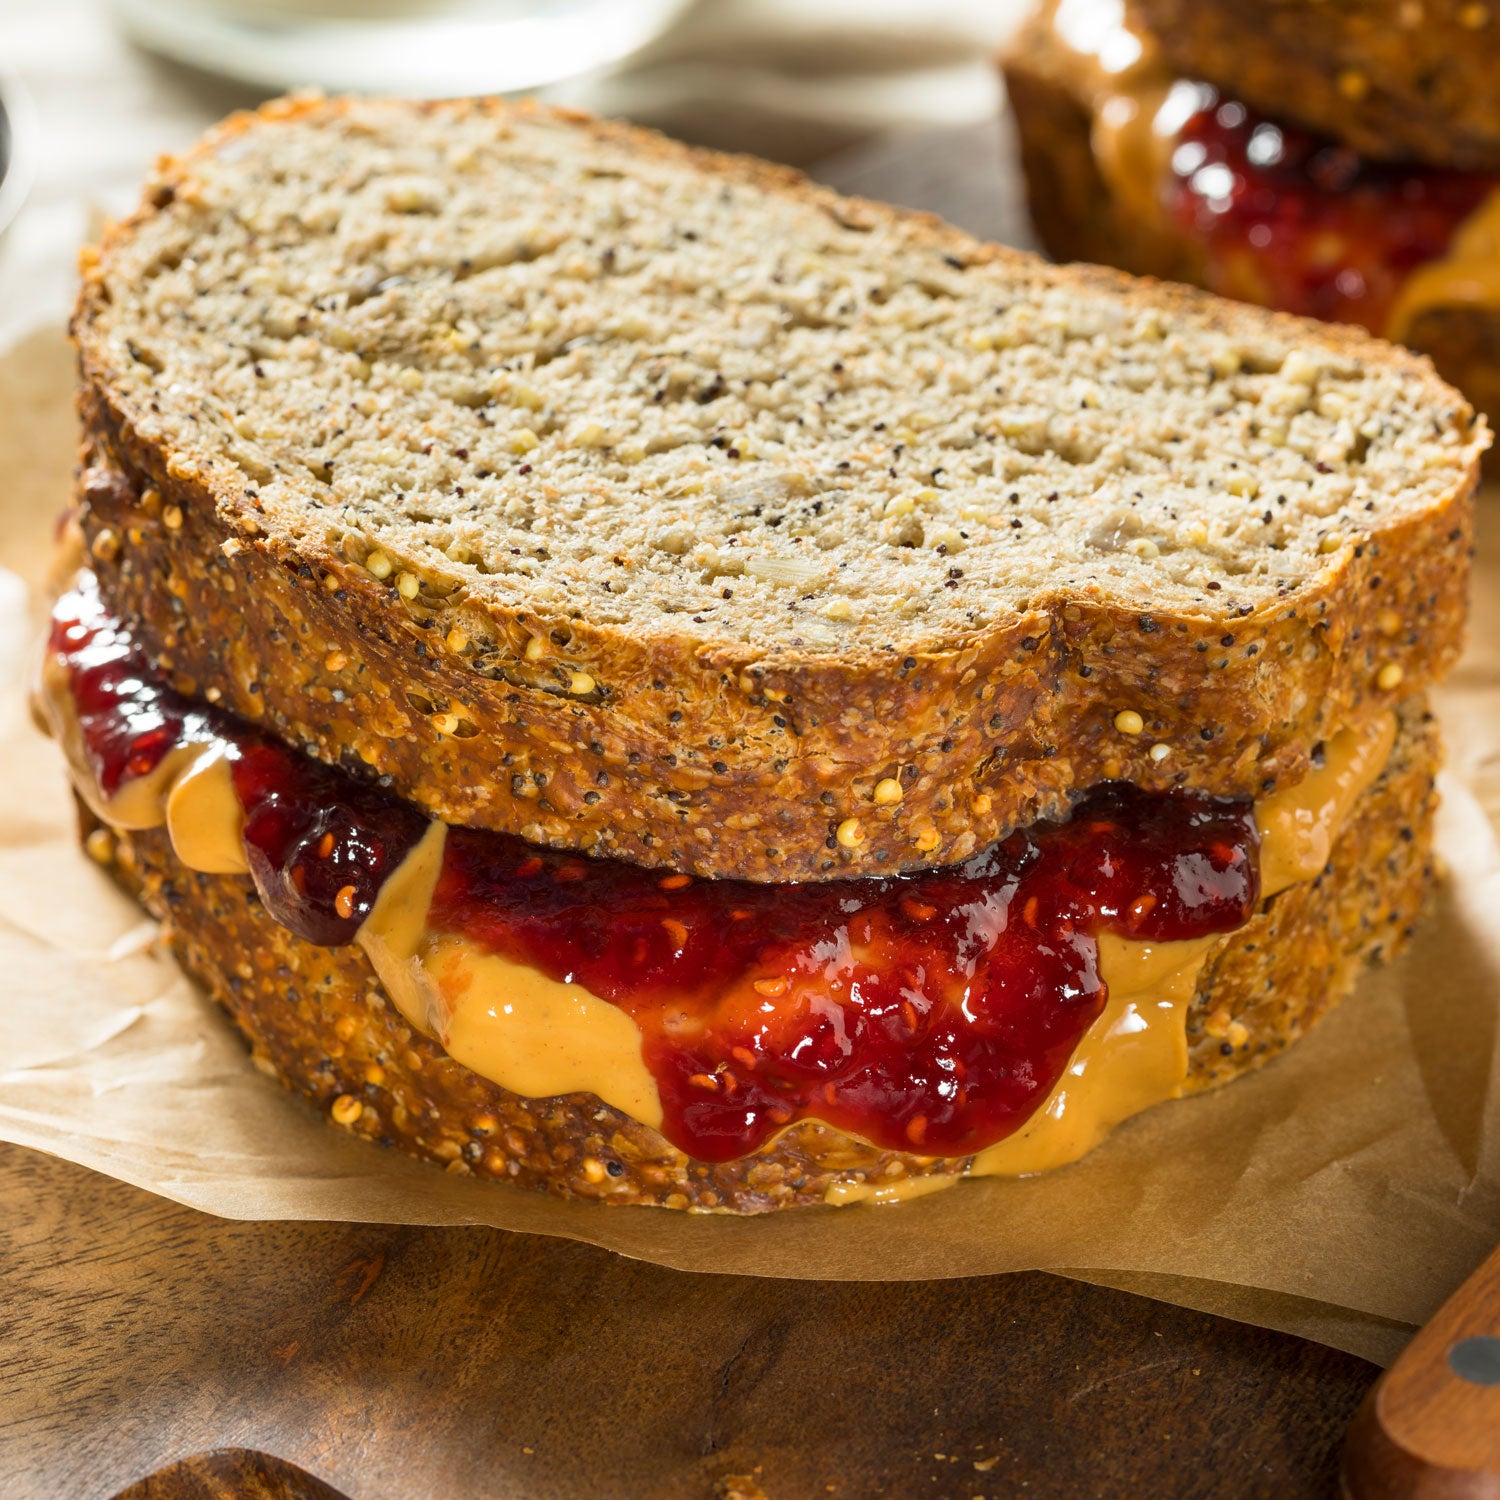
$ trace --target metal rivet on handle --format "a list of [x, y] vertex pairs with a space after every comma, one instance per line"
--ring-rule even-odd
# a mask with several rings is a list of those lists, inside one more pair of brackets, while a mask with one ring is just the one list
[[1462, 1379], [1478, 1385], [1500, 1386], [1500, 1336], [1483, 1335], [1466, 1338], [1453, 1345], [1448, 1352], [1448, 1363], [1453, 1372]]

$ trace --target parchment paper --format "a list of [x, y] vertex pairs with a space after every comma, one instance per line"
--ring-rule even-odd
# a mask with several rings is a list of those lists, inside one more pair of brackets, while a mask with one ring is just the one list
[[745, 1220], [563, 1202], [444, 1173], [352, 1139], [254, 1069], [231, 1027], [152, 945], [152, 929], [74, 845], [71, 808], [56, 750], [31, 727], [24, 702], [52, 527], [66, 491], [74, 447], [68, 357], [59, 332], [32, 336], [0, 361], [0, 743], [0, 1139], [52, 1153], [222, 1217], [490, 1224], [508, 1230], [569, 1236], [682, 1270], [885, 1281], [1049, 1268], [1321, 1339], [1376, 1359], [1389, 1359], [1500, 1238], [1500, 1027], [1500, 857], [1493, 826], [1500, 801], [1500, 496], [1482, 528], [1472, 649], [1440, 702], [1450, 744], [1439, 845], [1451, 874], [1403, 960], [1362, 980], [1358, 992], [1278, 1062], [1214, 1095], [1165, 1105], [1133, 1120], [1083, 1163], [1035, 1180], [974, 1182], [893, 1208], [811, 1209]]

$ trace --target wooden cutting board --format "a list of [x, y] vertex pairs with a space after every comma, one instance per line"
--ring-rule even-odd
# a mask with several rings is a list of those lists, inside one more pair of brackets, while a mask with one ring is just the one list
[[1332, 1494], [1343, 1431], [1377, 1370], [1330, 1348], [1113, 1291], [1039, 1274], [931, 1283], [831, 1284], [688, 1275], [580, 1245], [481, 1229], [218, 1221], [54, 1159], [7, 1145], [0, 1159], [0, 1494], [8, 1500], [195, 1500], [234, 1495], [269, 1500], [584, 1500], [800, 1500], [1016, 1496], [1325, 1497]]

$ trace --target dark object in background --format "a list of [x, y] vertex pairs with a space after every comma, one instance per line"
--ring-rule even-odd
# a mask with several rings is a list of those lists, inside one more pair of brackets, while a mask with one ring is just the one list
[[15, 78], [0, 76], [0, 234], [4, 233], [16, 216], [30, 188], [34, 170], [33, 148], [36, 137], [34, 115], [29, 96]]

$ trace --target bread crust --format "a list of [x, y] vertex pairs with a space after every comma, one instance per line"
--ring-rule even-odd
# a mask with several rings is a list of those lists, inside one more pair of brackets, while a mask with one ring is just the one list
[[[1126, 201], [1115, 194], [1099, 169], [1091, 144], [1092, 109], [1068, 84], [1064, 74], [1048, 65], [1047, 52], [1056, 45], [1048, 25], [1035, 15], [1000, 61], [1016, 123], [1030, 213], [1046, 251], [1058, 260], [1106, 261], [1134, 274], [1204, 285], [1206, 278], [1203, 250], [1178, 229], [1143, 222]], [[1403, 344], [1430, 358], [1438, 374], [1464, 392], [1479, 411], [1492, 420], [1500, 413], [1500, 310], [1458, 303], [1423, 310], [1406, 331]], [[1486, 475], [1500, 474], [1500, 454], [1492, 450], [1483, 460]]]
[[1329, 0], [1133, 0], [1170, 60], [1182, 76], [1209, 81], [1260, 111], [1321, 131], [1369, 156], [1489, 171], [1500, 170], [1500, 95], [1493, 82], [1500, 63], [1500, 19], [1488, 6], [1463, 0]]
[[[261, 1068], [327, 1112], [337, 1099], [353, 1098], [363, 1105], [353, 1132], [458, 1172], [509, 1181], [564, 1197], [747, 1213], [821, 1202], [833, 1184], [962, 1173], [970, 1161], [881, 1152], [815, 1123], [799, 1123], [755, 1155], [719, 1165], [692, 1162], [655, 1132], [586, 1094], [541, 1101], [520, 1099], [457, 1064], [404, 1023], [358, 948], [323, 949], [299, 940], [265, 914], [247, 878], [197, 874], [177, 862], [165, 833], [115, 834], [112, 874], [163, 926], [169, 947], [238, 1025]], [[1404, 941], [1430, 883], [1433, 780], [1439, 754], [1436, 732], [1420, 699], [1403, 704], [1397, 743], [1382, 777], [1356, 804], [1321, 878], [1283, 891], [1210, 955], [1189, 1013], [1190, 1093], [1223, 1084], [1274, 1056], [1347, 992], [1365, 961], [1389, 957]], [[80, 803], [84, 835], [100, 825]]]

